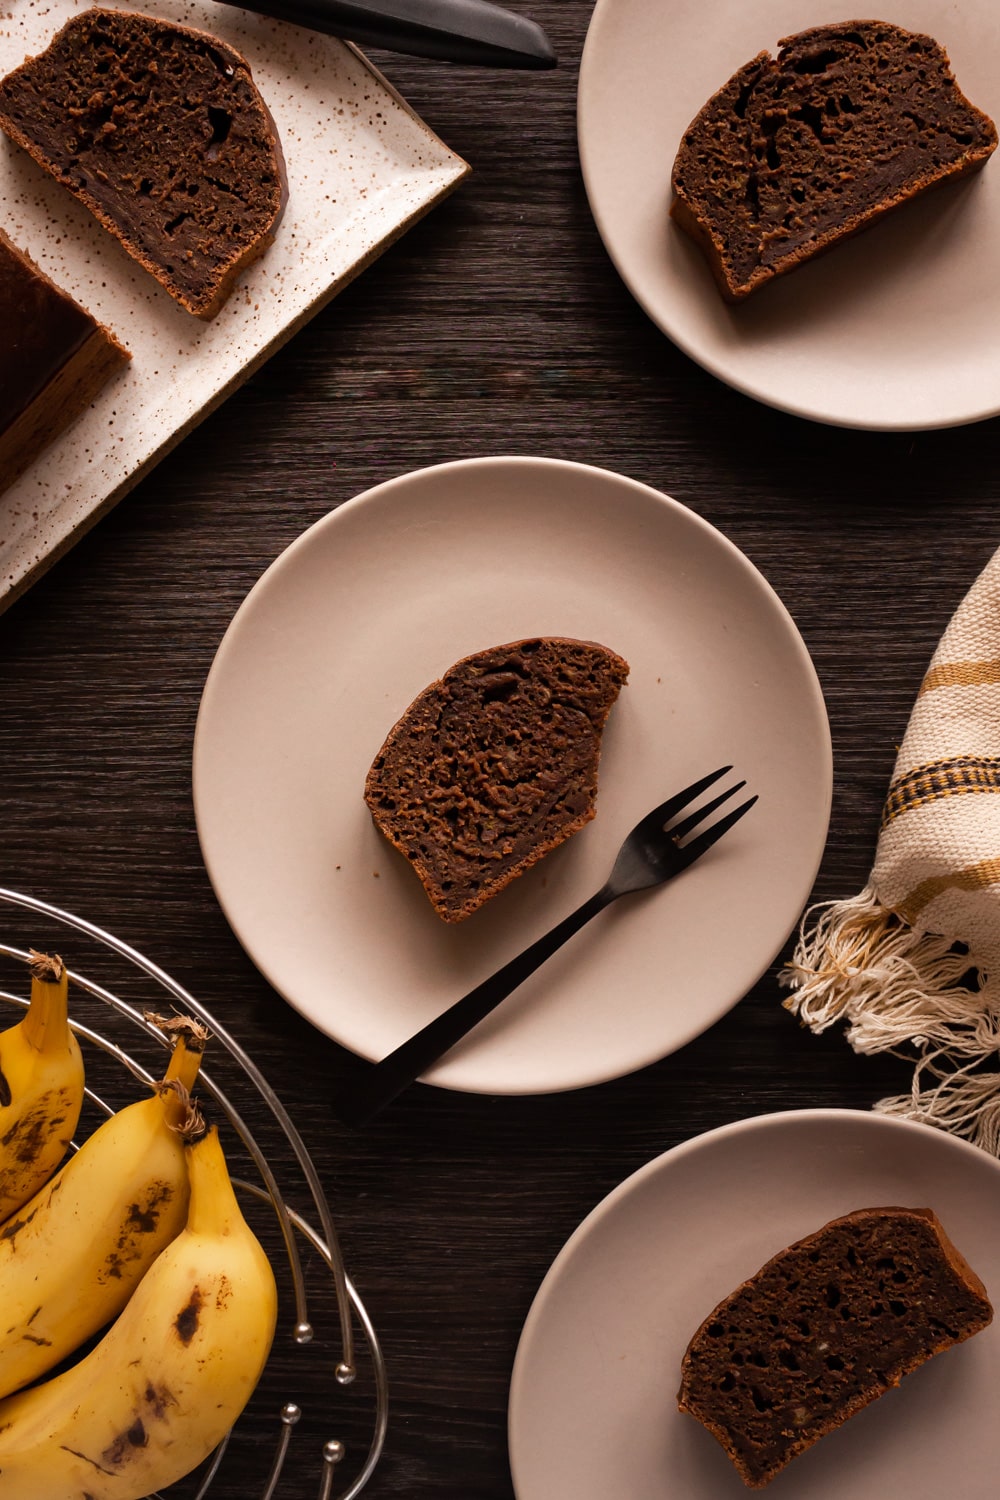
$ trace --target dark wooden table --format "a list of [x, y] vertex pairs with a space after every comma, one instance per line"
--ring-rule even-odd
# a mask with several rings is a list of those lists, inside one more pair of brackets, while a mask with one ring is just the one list
[[[855, 1057], [837, 1035], [814, 1039], [781, 1008], [776, 965], [738, 1006], [700, 1040], [632, 1077], [581, 1092], [521, 1099], [462, 1096], [419, 1086], [362, 1134], [338, 1124], [329, 1100], [353, 1059], [305, 1025], [253, 970], [218, 908], [200, 858], [189, 789], [192, 734], [203, 682], [224, 629], [260, 572], [307, 526], [353, 495], [388, 477], [439, 461], [499, 453], [554, 456], [609, 467], [664, 490], [718, 527], [758, 565], [795, 617], [820, 673], [833, 729], [835, 789], [830, 838], [814, 892], [818, 898], [854, 894], [869, 872], [882, 796], [922, 673], [948, 617], [1000, 540], [997, 421], [938, 433], [880, 435], [830, 429], [779, 414], [725, 388], [676, 350], [643, 315], [612, 269], [589, 214], [576, 157], [576, 74], [591, 7], [582, 0], [540, 0], [533, 13], [549, 32], [562, 66], [546, 74], [483, 72], [372, 52], [373, 59], [442, 138], [472, 164], [474, 175], [328, 306], [0, 619], [0, 882], [77, 912], [136, 946], [201, 997], [249, 1050], [292, 1112], [333, 1202], [348, 1265], [384, 1343], [392, 1394], [388, 1445], [369, 1492], [380, 1500], [510, 1500], [504, 1413], [519, 1328], [551, 1259], [588, 1209], [634, 1169], [692, 1134], [753, 1114], [816, 1105], [865, 1107], [906, 1080], [901, 1063]], [[331, 1421], [309, 1414], [302, 1437], [340, 1435], [362, 1446], [372, 1390], [363, 1377]], [[236, 1447], [225, 1495], [260, 1494], [271, 1441], [263, 1425]], [[279, 1495], [300, 1500], [317, 1492], [317, 1464], [297, 1457]], [[297, 1356], [284, 1339], [275, 1360], [293, 1395]], [[320, 1277], [317, 1307], [330, 1328], [330, 1300]]]

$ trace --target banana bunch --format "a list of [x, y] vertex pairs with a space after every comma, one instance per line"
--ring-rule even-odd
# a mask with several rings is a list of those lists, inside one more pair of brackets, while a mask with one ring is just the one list
[[139, 1500], [188, 1473], [212, 1451], [241, 1412], [264, 1368], [275, 1328], [277, 1297], [271, 1265], [237, 1206], [217, 1132], [194, 1123], [188, 1129], [187, 1161], [190, 1195], [186, 1226], [152, 1264], [104, 1339], [76, 1365], [51, 1380], [0, 1400], [0, 1500]]
[[150, 1098], [130, 1104], [104, 1122], [35, 1197], [0, 1231], [0, 1397], [40, 1377], [118, 1314], [157, 1255], [183, 1229], [188, 1209], [187, 1153], [180, 1132], [190, 1111], [189, 1093], [195, 1084], [207, 1035], [196, 1022], [179, 1023], [166, 1075]]
[[31, 990], [29, 1007], [22, 1021], [0, 1034], [0, 1225], [25, 1203], [48, 1181], [68, 1149], [80, 1115], [84, 1089], [84, 1067], [78, 1043], [69, 1026], [67, 1006], [68, 980], [61, 958], [31, 952]]

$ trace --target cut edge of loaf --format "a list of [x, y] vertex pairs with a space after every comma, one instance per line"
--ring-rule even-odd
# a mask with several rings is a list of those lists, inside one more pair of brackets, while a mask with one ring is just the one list
[[233, 256], [217, 270], [212, 287], [203, 299], [195, 299], [172, 284], [163, 267], [148, 253], [135, 237], [106, 211], [94, 195], [74, 184], [56, 163], [0, 107], [0, 129], [38, 165], [80, 202], [132, 259], [146, 271], [178, 305], [197, 319], [208, 322], [216, 317], [232, 293], [243, 271], [261, 257], [274, 242], [288, 202], [287, 170], [281, 142], [273, 116], [254, 78], [248, 60], [231, 44], [202, 28], [128, 9], [116, 10], [95, 6], [72, 17], [52, 36], [43, 51], [29, 56], [8, 77], [42, 58], [63, 36], [97, 14], [146, 22], [182, 33], [217, 51], [234, 71], [238, 70], [244, 75], [267, 127], [279, 191], [278, 203], [268, 227], [252, 241], [234, 251]]
[[10, 488], [30, 467], [37, 457], [81, 416], [113, 376], [132, 360], [131, 352], [112, 331], [38, 266], [34, 259], [18, 245], [0, 227], [0, 248], [21, 261], [27, 270], [48, 286], [54, 296], [73, 304], [92, 326], [85, 340], [54, 374], [36, 398], [0, 435], [0, 495]]
[[629, 665], [618, 653], [598, 642], [577, 638], [550, 636], [530, 636], [468, 654], [454, 663], [438, 679], [427, 686], [410, 703], [388, 733], [366, 776], [364, 798], [377, 829], [412, 867], [434, 911], [446, 923], [457, 923], [472, 915], [590, 822], [596, 816], [597, 774], [595, 765], [593, 796], [577, 816], [566, 820], [551, 839], [531, 847], [518, 862], [491, 881], [486, 881], [458, 907], [450, 903], [441, 887], [439, 877], [432, 865], [417, 854], [380, 811], [384, 763], [423, 706], [439, 702], [443, 691], [463, 670], [497, 654], [513, 653], [539, 642], [565, 647], [584, 647], [601, 653], [615, 682], [614, 691], [594, 727], [595, 759], [600, 760], [603, 733], [611, 710], [629, 674]]
[[789, 257], [773, 266], [758, 266], [744, 282], [734, 283], [727, 276], [724, 246], [708, 225], [704, 224], [683, 197], [675, 197], [669, 210], [670, 216], [702, 251], [719, 291], [728, 303], [737, 306], [759, 288], [798, 269], [873, 226], [890, 213], [918, 199], [946, 182], [958, 181], [982, 169], [995, 146], [985, 155], [961, 164], [911, 189], [899, 191], [868, 210], [846, 217], [840, 225], [816, 236], [806, 254]]
[[[725, 301], [737, 305], [762, 286], [801, 267], [879, 222], [882, 218], [945, 183], [956, 181], [980, 171], [997, 147], [998, 137], [995, 121], [967, 98], [954, 76], [946, 48], [927, 33], [914, 32], [893, 23], [867, 18], [840, 21], [810, 28], [778, 39], [776, 55], [764, 50], [735, 71], [700, 108], [683, 133], [671, 175], [672, 199], [668, 214], [700, 250]], [[940, 53], [944, 74], [952, 82], [958, 100], [984, 131], [986, 139], [981, 146], [971, 147], [962, 158], [940, 166], [914, 185], [900, 187], [864, 210], [847, 214], [843, 220], [816, 235], [806, 245], [767, 266], [758, 264], [749, 276], [740, 280], [730, 274], [724, 238], [706, 221], [678, 183], [678, 170], [688, 136], [706, 119], [725, 93], [743, 77], [752, 88], [752, 74], [780, 70], [787, 50], [814, 37], [822, 41], [825, 34], [879, 26], [928, 42]]]
[[[984, 1283], [955, 1245], [932, 1209], [891, 1205], [855, 1210], [836, 1218], [771, 1256], [759, 1269], [719, 1301], [691, 1337], [682, 1359], [682, 1377], [677, 1399], [678, 1410], [695, 1418], [718, 1442], [748, 1489], [764, 1489], [789, 1463], [846, 1422], [931, 1359], [982, 1331], [993, 1320], [993, 1308]], [[686, 1388], [693, 1351], [714, 1323], [720, 1321], [736, 1298], [792, 1257], [806, 1252], [830, 1232], [869, 1218], [916, 1218], [927, 1224], [935, 1236], [936, 1246], [950, 1274], [952, 1287], [959, 1284], [980, 1307], [978, 1321], [960, 1331], [946, 1329], [940, 1341], [899, 1361], [886, 1384], [881, 1381], [858, 1393], [841, 1407], [817, 1418], [814, 1428], [789, 1443], [778, 1460], [772, 1463], [763, 1474], [755, 1473], [737, 1445], [730, 1428], [688, 1399]]]

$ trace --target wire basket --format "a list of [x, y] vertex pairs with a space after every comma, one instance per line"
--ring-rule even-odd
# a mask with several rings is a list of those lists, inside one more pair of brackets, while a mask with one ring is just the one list
[[[333, 1500], [342, 1462], [353, 1448], [337, 1437], [292, 1442], [306, 1409], [312, 1418], [316, 1387], [333, 1397], [356, 1382], [359, 1353], [364, 1350], [374, 1416], [349, 1481], [336, 1491], [336, 1500], [356, 1500], [373, 1475], [384, 1445], [388, 1412], [388, 1392], [384, 1360], [375, 1329], [345, 1269], [330, 1209], [313, 1163], [285, 1108], [249, 1056], [200, 1002], [148, 959], [101, 928], [43, 901], [0, 887], [0, 910], [18, 908], [31, 914], [30, 948], [56, 947], [49, 937], [68, 927], [86, 941], [89, 975], [66, 963], [73, 995], [71, 1023], [88, 1056], [85, 1109], [100, 1119], [120, 1108], [104, 1096], [128, 1073], [133, 1097], [136, 1080], [152, 1085], [159, 1076], [158, 1055], [170, 1042], [145, 1014], [168, 1000], [173, 1009], [199, 1019], [212, 1033], [211, 1047], [240, 1091], [240, 1108], [204, 1068], [199, 1073], [199, 1089], [210, 1096], [236, 1134], [226, 1155], [250, 1166], [254, 1179], [232, 1174], [238, 1193], [267, 1214], [260, 1231], [274, 1265], [282, 1306], [290, 1309], [292, 1348], [305, 1351], [315, 1340], [301, 1246], [308, 1249], [326, 1292], [332, 1280], [336, 1306], [335, 1358], [320, 1352], [305, 1372], [309, 1401], [276, 1400], [268, 1412], [259, 1409], [268, 1399], [267, 1369], [254, 1398], [253, 1435], [273, 1427], [274, 1445], [269, 1461], [257, 1459], [257, 1473], [267, 1469], [260, 1500], [271, 1500], [292, 1464], [316, 1464], [318, 1500]], [[318, 1223], [291, 1209], [256, 1135], [276, 1128], [292, 1151]], [[226, 1451], [250, 1426], [242, 1417], [213, 1455], [189, 1478], [160, 1492], [166, 1500], [203, 1500], [224, 1486]], [[0, 988], [0, 1000], [26, 1009], [28, 950], [0, 941], [0, 959], [11, 961], [14, 989]], [[244, 1115], [252, 1110], [262, 1123], [252, 1132]], [[277, 1338], [268, 1365], [276, 1362]], [[355, 1324], [362, 1334], [361, 1346], [356, 1341]], [[244, 1482], [238, 1493], [250, 1500]], [[0, 1030], [7, 1024], [0, 1009]]]

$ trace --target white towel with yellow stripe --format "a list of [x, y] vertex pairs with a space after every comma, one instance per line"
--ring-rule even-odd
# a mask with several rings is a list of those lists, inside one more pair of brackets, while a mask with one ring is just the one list
[[844, 1021], [847, 1039], [858, 1053], [893, 1051], [916, 1060], [911, 1094], [881, 1101], [876, 1108], [947, 1128], [1000, 1155], [1000, 551], [985, 568], [949, 623], [924, 679], [898, 755], [882, 817], [875, 862], [866, 888], [855, 898], [818, 907], [807, 913], [793, 958], [782, 976], [792, 993], [784, 1003], [817, 1033]]

